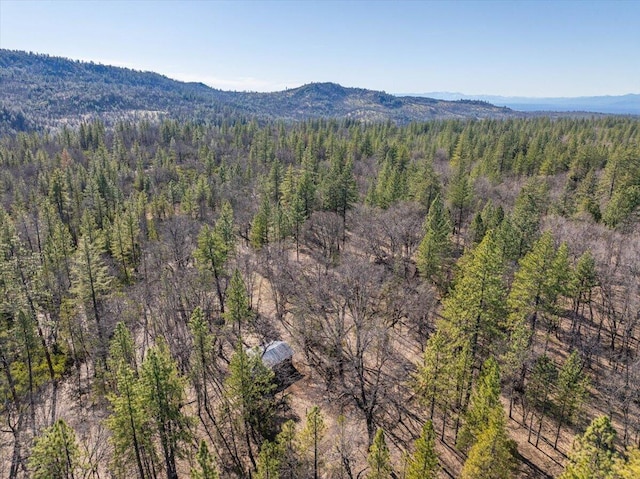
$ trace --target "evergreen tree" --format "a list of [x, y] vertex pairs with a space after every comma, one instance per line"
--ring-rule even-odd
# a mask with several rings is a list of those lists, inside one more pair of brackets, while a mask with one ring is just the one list
[[556, 253], [551, 234], [546, 231], [533, 245], [531, 250], [520, 261], [520, 268], [516, 271], [510, 292], [507, 298], [507, 305], [509, 310], [508, 323], [509, 348], [504, 357], [506, 376], [514, 389], [525, 382], [526, 368], [535, 350], [536, 330], [541, 319], [548, 327], [556, 322], [558, 299], [566, 282], [568, 266], [566, 259], [566, 244]]
[[59, 297], [66, 293], [71, 283], [71, 260], [73, 251], [72, 238], [68, 228], [55, 213], [51, 204], [47, 200], [42, 207], [44, 219], [47, 228], [47, 232], [45, 236], [43, 248], [43, 264], [50, 289]]
[[607, 416], [602, 416], [593, 420], [583, 435], [575, 440], [564, 471], [557, 479], [610, 479], [616, 457], [614, 444], [616, 432]]
[[616, 191], [611, 199], [606, 206], [602, 217], [604, 224], [612, 228], [629, 223], [632, 218], [632, 214], [637, 211], [640, 204], [640, 185], [633, 185]]
[[532, 179], [524, 186], [516, 199], [513, 211], [511, 217], [511, 222], [515, 236], [511, 258], [515, 260], [520, 258], [529, 251], [533, 243], [537, 239], [539, 232], [539, 226], [543, 210], [543, 206], [547, 203], [546, 198], [548, 189], [545, 183], [541, 182], [536, 179]]
[[238, 333], [240, 332], [242, 323], [251, 317], [251, 313], [246, 286], [238, 269], [235, 269], [230, 283], [227, 295], [227, 309], [223, 315], [227, 323], [237, 328]]
[[280, 466], [281, 452], [277, 444], [267, 440], [263, 442], [259, 453], [256, 472], [256, 479], [280, 479], [280, 474], [279, 470]]
[[259, 440], [273, 436], [273, 423], [275, 411], [275, 401], [273, 395], [275, 389], [274, 374], [272, 370], [265, 366], [258, 351], [254, 350], [251, 354], [247, 354], [241, 342], [238, 342], [235, 352], [231, 359], [229, 366], [229, 374], [224, 383], [225, 407], [230, 414], [237, 418], [240, 429], [237, 433], [244, 437], [247, 453], [254, 463], [253, 448], [253, 440]]
[[584, 376], [583, 369], [584, 365], [578, 353], [574, 350], [567, 358], [559, 372], [557, 386], [556, 399], [559, 409], [558, 424], [554, 443], [554, 447], [557, 447], [559, 437], [561, 428], [567, 420], [570, 420], [580, 409], [587, 393], [588, 383], [588, 379]]
[[150, 349], [142, 365], [140, 375], [141, 397], [147, 413], [150, 419], [153, 432], [160, 442], [163, 454], [167, 479], [178, 479], [176, 459], [182, 455], [182, 444], [186, 442], [190, 436], [188, 428], [189, 419], [181, 410], [184, 403], [185, 389], [185, 381], [180, 375], [165, 343], [161, 342]]
[[122, 360], [116, 365], [115, 382], [115, 393], [108, 394], [107, 398], [111, 404], [112, 413], [106, 420], [107, 427], [111, 430], [110, 440], [114, 449], [113, 463], [118, 477], [131, 477], [129, 467], [134, 466], [139, 479], [150, 478], [152, 470], [156, 461], [156, 453], [152, 443], [152, 434], [150, 420], [147, 414], [146, 405], [140, 383], [134, 370]]
[[462, 407], [466, 408], [471, 390], [473, 370], [479, 368], [483, 361], [493, 354], [499, 354], [504, 347], [502, 342], [505, 328], [504, 313], [505, 287], [503, 283], [503, 267], [498, 247], [493, 233], [489, 232], [478, 246], [463, 256], [460, 261], [460, 272], [450, 296], [445, 299], [442, 313], [443, 319], [441, 326], [448, 340], [447, 345], [462, 361], [454, 359], [453, 363], [459, 368], [456, 377], [460, 381], [459, 390], [464, 392]]
[[471, 240], [472, 244], [476, 244], [480, 242], [486, 233], [487, 229], [484, 223], [481, 212], [477, 212], [475, 215], [469, 228], [470, 232], [469, 236]]
[[279, 452], [279, 474], [284, 479], [294, 479], [300, 476], [301, 468], [300, 459], [300, 447], [297, 440], [295, 428], [295, 424], [293, 420], [287, 420], [282, 426], [281, 430], [276, 437], [275, 442]]
[[109, 357], [113, 369], [117, 371], [119, 365], [123, 364], [129, 366], [132, 370], [137, 371], [137, 365], [135, 349], [135, 344], [130, 332], [124, 322], [120, 321], [116, 325], [110, 342]]
[[[539, 410], [540, 412], [536, 441], [536, 447], [538, 446], [545, 414], [551, 405], [550, 396], [553, 388], [557, 381], [558, 373], [556, 365], [550, 360], [548, 356], [544, 355], [537, 359], [525, 390], [525, 400], [527, 404]], [[535, 413], [532, 410], [530, 423], [528, 440], [530, 440], [532, 432]]]
[[112, 278], [102, 257], [104, 250], [104, 242], [101, 234], [90, 225], [90, 220], [84, 220], [83, 225], [83, 233], [79, 241], [72, 269], [72, 291], [88, 316], [91, 316], [95, 320], [100, 349], [105, 346], [103, 340], [104, 332], [102, 323], [101, 302], [110, 291]]
[[214, 227], [216, 235], [219, 237], [222, 248], [221, 249], [227, 256], [233, 253], [235, 246], [234, 215], [232, 206], [228, 201], [224, 201], [221, 207], [219, 216]]
[[233, 212], [229, 203], [224, 203], [220, 215], [213, 229], [207, 225], [203, 226], [198, 236], [197, 247], [194, 253], [196, 260], [201, 271], [209, 273], [213, 275], [214, 282], [219, 303], [221, 314], [225, 312], [225, 300], [223, 283], [226, 276], [225, 266], [229, 256], [233, 253], [235, 242], [233, 228]]
[[209, 398], [207, 386], [207, 380], [214, 362], [215, 361], [214, 348], [215, 337], [210, 333], [208, 324], [200, 307], [196, 307], [192, 313], [189, 322], [189, 328], [191, 332], [193, 342], [193, 346], [190, 363], [191, 367], [191, 377], [197, 397], [199, 414], [202, 406], [206, 411], [210, 412], [209, 405]]
[[29, 460], [29, 468], [31, 472], [31, 477], [35, 479], [74, 479], [81, 472], [82, 464], [80, 452], [76, 440], [75, 432], [68, 426], [64, 420], [60, 419], [50, 427], [44, 430], [40, 436], [35, 439]]
[[456, 383], [453, 353], [449, 343], [449, 339], [441, 330], [437, 330], [428, 340], [423, 357], [423, 362], [419, 367], [416, 376], [416, 388], [422, 400], [429, 409], [430, 419], [433, 419], [436, 407], [445, 414], [455, 394]]
[[415, 451], [408, 460], [406, 479], [436, 479], [439, 467], [438, 462], [438, 458], [435, 449], [435, 432], [431, 420], [428, 420], [423, 426], [421, 436], [415, 441], [414, 445]]
[[564, 279], [560, 272], [556, 270], [558, 266], [555, 262], [557, 256], [553, 242], [553, 238], [550, 233], [546, 232], [534, 244], [530, 252], [521, 259], [519, 269], [516, 273], [507, 301], [507, 305], [510, 310], [509, 321], [513, 326], [522, 321], [528, 323], [531, 334], [535, 331], [539, 315], [550, 315], [555, 312], [557, 299], [561, 290], [561, 281]]
[[637, 479], [640, 475], [640, 449], [636, 448], [633, 448], [627, 451], [627, 456], [626, 458], [618, 456], [615, 460], [613, 470], [611, 477], [613, 479]]
[[447, 197], [452, 209], [452, 215], [454, 219], [454, 234], [459, 234], [461, 230], [465, 216], [472, 200], [473, 187], [470, 181], [469, 173], [466, 170], [465, 162], [462, 160], [457, 168], [449, 186]]
[[139, 244], [138, 240], [140, 233], [140, 229], [135, 212], [131, 209], [133, 205], [129, 205], [129, 209], [120, 212], [116, 214], [112, 223], [110, 234], [111, 239], [110, 249], [114, 256], [117, 260], [121, 267], [125, 283], [129, 283], [131, 274], [133, 270], [137, 265]]
[[592, 167], [585, 177], [577, 186], [575, 198], [578, 213], [585, 213], [591, 216], [594, 221], [599, 222], [601, 218], [601, 213], [597, 193], [597, 187], [596, 172]]
[[593, 319], [593, 313], [591, 305], [593, 289], [598, 285], [598, 277], [594, 258], [590, 251], [587, 251], [579, 258], [569, 284], [569, 291], [572, 298], [573, 313], [571, 330], [572, 336], [572, 344], [580, 337], [582, 322], [581, 318], [585, 316], [584, 308], [588, 305], [590, 318]]
[[323, 179], [322, 189], [323, 193], [323, 203], [324, 209], [337, 213], [343, 219], [343, 232], [346, 225], [346, 214], [352, 207], [357, 198], [358, 192], [356, 183], [353, 172], [353, 161], [345, 159], [342, 154], [336, 154], [331, 157], [330, 161], [329, 170]]
[[269, 198], [264, 198], [257, 213], [255, 214], [251, 223], [251, 228], [249, 234], [250, 243], [255, 249], [259, 249], [270, 242], [270, 230], [272, 215], [272, 207], [268, 199]]
[[409, 176], [408, 180], [409, 198], [418, 203], [425, 208], [429, 208], [435, 198], [441, 194], [442, 187], [439, 179], [433, 168], [433, 164], [431, 160], [426, 160], [413, 167], [409, 166]]
[[321, 457], [319, 449], [319, 445], [323, 438], [326, 427], [325, 424], [323, 414], [318, 406], [313, 406], [307, 414], [305, 426], [300, 434], [301, 450], [312, 457], [312, 478], [318, 479], [319, 475], [319, 470], [322, 464]]
[[379, 428], [376, 433], [373, 441], [369, 449], [367, 460], [369, 467], [369, 471], [367, 475], [367, 479], [390, 479], [392, 476], [392, 468], [390, 458], [390, 453], [386, 443], [383, 429]]
[[464, 424], [458, 437], [457, 446], [463, 451], [468, 451], [475, 443], [482, 432], [487, 428], [494, 409], [498, 408], [502, 409], [502, 405], [500, 401], [500, 382], [499, 367], [497, 361], [491, 356], [484, 364], [479, 378], [476, 387], [471, 395], [468, 408], [464, 415]]
[[509, 440], [505, 428], [504, 410], [500, 407], [492, 409], [490, 418], [487, 426], [479, 435], [476, 442], [470, 450], [461, 472], [460, 479], [511, 479], [515, 465], [513, 451], [515, 447], [513, 442]]
[[214, 458], [211, 454], [205, 441], [201, 439], [196, 457], [197, 467], [191, 469], [191, 479], [218, 479], [219, 477]]
[[308, 213], [305, 207], [305, 201], [300, 191], [298, 178], [292, 165], [290, 165], [285, 176], [283, 184], [283, 192], [282, 205], [291, 235], [293, 236], [296, 243], [296, 250], [297, 258], [299, 255], [299, 243], [301, 228], [308, 216]]
[[446, 263], [451, 245], [449, 239], [451, 227], [447, 212], [445, 211], [443, 202], [438, 195], [432, 203], [424, 223], [425, 235], [418, 247], [416, 261], [419, 272], [424, 277], [433, 279], [438, 284], [442, 284], [447, 267]]

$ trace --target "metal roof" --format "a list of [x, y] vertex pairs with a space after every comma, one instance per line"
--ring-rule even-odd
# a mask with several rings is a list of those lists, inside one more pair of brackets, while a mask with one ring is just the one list
[[273, 341], [257, 349], [262, 352], [261, 358], [264, 364], [269, 367], [273, 367], [281, 363], [286, 360], [291, 359], [293, 355], [293, 351], [287, 343], [283, 341]]

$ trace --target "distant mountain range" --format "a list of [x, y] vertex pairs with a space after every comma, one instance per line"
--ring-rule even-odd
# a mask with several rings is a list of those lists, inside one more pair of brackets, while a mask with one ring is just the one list
[[[423, 95], [409, 96], [398, 96], [379, 91], [356, 88], [347, 88], [334, 83], [313, 83], [284, 91], [269, 93], [223, 91], [200, 83], [187, 83], [171, 79], [163, 75], [39, 54], [0, 49], [0, 133], [78, 125], [82, 121], [99, 118], [109, 125], [118, 120], [166, 117], [207, 121], [217, 121], [230, 118], [278, 119], [292, 121], [316, 118], [352, 119], [366, 121], [391, 121], [399, 123], [445, 119], [499, 119], [530, 116], [505, 106], [496, 106], [483, 98], [431, 98]], [[563, 111], [575, 109], [567, 106]], [[618, 113], [626, 110], [610, 111]], [[462, 97], [457, 94], [445, 94]]]
[[469, 95], [451, 92], [430, 92], [418, 94], [407, 94], [407, 96], [436, 98], [449, 101], [464, 100], [478, 100], [520, 111], [531, 112], [549, 111], [554, 112], [592, 112], [608, 114], [621, 114], [640, 115], [640, 94], [629, 94], [617, 96], [565, 97], [549, 97], [545, 98], [529, 97], [514, 97], [487, 95]]

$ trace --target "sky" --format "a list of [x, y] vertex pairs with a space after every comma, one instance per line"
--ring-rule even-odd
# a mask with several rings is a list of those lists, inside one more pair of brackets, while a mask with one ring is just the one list
[[87, 1], [54, 1], [0, 0], [0, 48], [28, 51], [136, 69], [154, 71], [178, 80], [202, 82], [224, 90], [276, 91], [308, 83], [330, 81], [346, 86], [382, 90], [393, 93], [459, 92], [469, 94], [542, 97], [612, 95], [640, 92], [640, 0], [614, 1], [432, 1], [253, 1]]

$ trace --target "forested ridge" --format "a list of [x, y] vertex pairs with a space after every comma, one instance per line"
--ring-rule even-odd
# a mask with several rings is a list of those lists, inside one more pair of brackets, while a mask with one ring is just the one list
[[0, 49], [0, 134], [74, 126], [97, 119], [109, 126], [123, 120], [143, 120], [173, 119], [192, 121], [218, 122], [225, 119], [231, 121], [243, 116], [265, 120], [273, 119], [295, 121], [311, 118], [346, 118], [370, 121], [392, 121], [401, 123], [452, 118], [507, 118], [522, 117], [526, 114], [478, 101], [445, 101], [428, 98], [408, 97], [397, 97], [384, 92], [357, 88], [348, 88], [332, 83], [313, 83], [283, 91], [266, 93], [226, 91], [212, 88], [202, 83], [188, 83], [174, 80], [160, 74], [73, 60], [47, 55]]
[[[293, 123], [222, 119], [210, 123], [164, 119], [116, 123], [112, 129], [95, 120], [48, 133], [21, 133], [0, 137], [0, 476], [15, 478], [382, 478], [637, 477], [640, 466], [640, 219], [640, 121], [630, 118], [608, 117], [585, 119], [448, 120], [404, 125], [316, 119]], [[257, 348], [282, 339], [295, 350], [291, 367], [270, 369]]]

